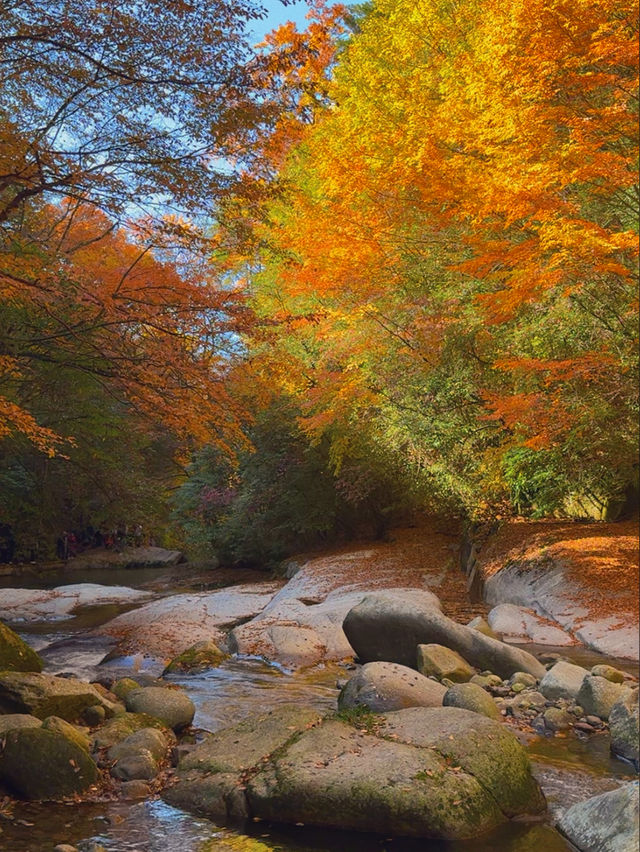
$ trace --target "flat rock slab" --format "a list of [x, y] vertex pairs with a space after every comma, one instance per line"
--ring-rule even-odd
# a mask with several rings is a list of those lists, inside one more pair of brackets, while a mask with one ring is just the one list
[[528, 672], [540, 680], [545, 673], [545, 669], [531, 654], [503, 643], [469, 627], [458, 624], [445, 616], [438, 609], [422, 606], [419, 600], [408, 595], [406, 600], [399, 600], [383, 591], [367, 597], [347, 614], [343, 626], [345, 633], [361, 662], [380, 660], [399, 663], [411, 667], [416, 667], [416, 647], [421, 644], [440, 644], [458, 653], [471, 665], [481, 670], [489, 670], [506, 679], [518, 671]]
[[485, 600], [491, 605], [513, 604], [534, 610], [537, 614], [556, 623], [588, 647], [610, 656], [638, 660], [640, 655], [638, 620], [632, 613], [595, 616], [584, 602], [593, 596], [593, 590], [583, 586], [569, 575], [566, 566], [557, 561], [547, 560], [539, 564], [533, 561], [513, 561], [485, 580], [484, 591]]
[[417, 837], [468, 838], [489, 830], [514, 815], [540, 812], [546, 805], [536, 781], [532, 778], [526, 753], [513, 735], [498, 723], [457, 708], [413, 708], [371, 718], [372, 726], [363, 731], [338, 716], [319, 719], [315, 709], [289, 707], [243, 721], [237, 726], [214, 734], [179, 763], [176, 785], [162, 794], [169, 803], [221, 820], [242, 817]]
[[[301, 668], [315, 665], [323, 661], [335, 661], [353, 657], [354, 652], [343, 629], [343, 621], [348, 612], [362, 600], [371, 589], [366, 586], [366, 575], [358, 589], [354, 585], [324, 593], [315, 589], [308, 570], [302, 569], [273, 599], [260, 615], [248, 623], [234, 629], [230, 637], [230, 647], [235, 653], [259, 655], [278, 662], [290, 668]], [[425, 606], [440, 610], [440, 602], [435, 595], [424, 589], [391, 588], [385, 592], [399, 600], [418, 600]]]
[[528, 642], [557, 646], [569, 646], [577, 644], [577, 640], [555, 623], [539, 615], [532, 609], [509, 603], [503, 603], [494, 607], [488, 614], [488, 622], [493, 631], [500, 634], [505, 641]]
[[47, 590], [19, 589], [3, 589], [0, 598], [0, 619], [12, 622], [27, 622], [67, 619], [78, 608], [105, 604], [132, 603], [145, 600], [151, 596], [149, 592], [121, 586], [107, 586], [89, 583], [80, 583], [61, 586]]
[[98, 705], [104, 708], [108, 715], [113, 715], [119, 707], [107, 700], [92, 686], [77, 680], [57, 677], [43, 673], [0, 672], [0, 713], [21, 714], [29, 714], [41, 719], [51, 716], [57, 716], [67, 721], [74, 722], [86, 708]]
[[185, 560], [181, 551], [171, 550], [153, 546], [144, 547], [125, 547], [121, 552], [103, 548], [89, 550], [69, 560], [66, 564], [67, 570], [87, 570], [106, 567], [122, 567], [126, 568], [143, 567], [161, 567], [175, 565]]
[[175, 595], [160, 599], [118, 616], [99, 628], [99, 633], [116, 637], [123, 653], [144, 653], [168, 661], [199, 642], [208, 641], [220, 644], [225, 642], [225, 631], [237, 624], [252, 618], [263, 610], [281, 586], [282, 582], [274, 581], [233, 587], [217, 591]]

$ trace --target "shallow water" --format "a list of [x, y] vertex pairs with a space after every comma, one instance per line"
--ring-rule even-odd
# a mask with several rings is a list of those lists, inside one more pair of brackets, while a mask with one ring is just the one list
[[[293, 826], [287, 827], [255, 823], [242, 827], [260, 844], [246, 847], [246, 852], [413, 852], [564, 852], [571, 847], [547, 822], [570, 804], [616, 786], [635, 777], [631, 766], [610, 757], [606, 733], [583, 741], [571, 733], [564, 738], [525, 737], [534, 768], [550, 804], [545, 821], [511, 822], [486, 837], [464, 842], [414, 841]], [[0, 798], [0, 852], [50, 852], [57, 843], [71, 843], [89, 851], [91, 842], [98, 842], [109, 852], [229, 852], [224, 838], [240, 841], [241, 834], [170, 807], [157, 798], [143, 802], [106, 802], [87, 804], [17, 803], [6, 813]], [[185, 687], [196, 706], [195, 726], [212, 732], [256, 712], [272, 709], [284, 703], [308, 704], [326, 711], [335, 710], [338, 692], [335, 681], [349, 676], [344, 667], [330, 665], [295, 674], [255, 658], [229, 658], [218, 668], [191, 675], [172, 675], [168, 679]], [[163, 662], [138, 655], [99, 664], [112, 645], [105, 637], [86, 637], [81, 631], [97, 626], [115, 615], [111, 605], [87, 609], [65, 622], [30, 624], [24, 636], [44, 657], [48, 672], [73, 672], [87, 680], [99, 674], [140, 676], [161, 674]], [[125, 580], [109, 571], [110, 583], [134, 586], [164, 584], [163, 594], [171, 587], [171, 573], [148, 569], [127, 569]], [[585, 665], [605, 661], [601, 655], [565, 647], [559, 653]], [[69, 582], [96, 581], [93, 571], [91, 578], [75, 573]], [[632, 673], [638, 668], [627, 662], [624, 668]], [[184, 591], [185, 579], [181, 577], [178, 590]]]

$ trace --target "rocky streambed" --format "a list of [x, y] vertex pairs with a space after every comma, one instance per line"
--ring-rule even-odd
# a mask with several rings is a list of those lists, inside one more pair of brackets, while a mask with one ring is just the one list
[[[63, 842], [81, 849], [206, 852], [230, 850], [295, 852], [384, 849], [521, 852], [533, 849], [564, 850], [596, 813], [602, 828], [615, 813], [616, 826], [592, 848], [636, 848], [637, 824], [623, 825], [619, 814], [632, 811], [637, 793], [633, 760], [637, 760], [637, 687], [633, 664], [600, 657], [587, 660], [571, 647], [525, 649], [496, 640], [474, 606], [458, 600], [454, 622], [441, 611], [457, 578], [453, 571], [397, 571], [389, 561], [378, 571], [366, 549], [290, 570], [291, 578], [216, 588], [215, 572], [190, 584], [184, 568], [173, 586], [170, 578], [137, 584], [134, 570], [125, 591], [74, 582], [49, 594], [0, 594], [4, 618], [11, 603], [11, 624], [43, 655], [45, 674], [15, 671], [0, 676], [0, 728], [5, 745], [0, 770], [7, 795], [0, 805], [0, 850], [40, 852]], [[567, 816], [571, 807], [604, 794], [585, 815], [576, 810], [577, 828]], [[65, 763], [64, 803], [32, 800], [57, 798]], [[33, 754], [50, 755], [36, 766]], [[101, 606], [86, 608], [92, 594]], [[53, 780], [46, 771], [57, 762]]]

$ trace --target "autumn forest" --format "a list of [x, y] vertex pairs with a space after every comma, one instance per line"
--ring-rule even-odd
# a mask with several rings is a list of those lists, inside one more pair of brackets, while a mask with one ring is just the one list
[[391, 524], [424, 513], [475, 522], [504, 516], [620, 518], [637, 502], [638, 8], [631, 0], [382, 0], [347, 6], [313, 3], [305, 30], [285, 23], [256, 45], [251, 32], [265, 11], [257, 0], [201, 0], [118, 2], [4, 0], [0, 12], [0, 522], [11, 528], [20, 558], [51, 556], [61, 529], [139, 523], [161, 543], [240, 564], [269, 564], [307, 546], [363, 535], [382, 536]]

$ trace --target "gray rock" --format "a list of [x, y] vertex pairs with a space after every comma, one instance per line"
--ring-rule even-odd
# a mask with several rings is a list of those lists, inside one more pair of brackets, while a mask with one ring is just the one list
[[8, 714], [0, 716], [0, 736], [10, 731], [25, 728], [40, 728], [43, 721], [29, 714]]
[[582, 852], [635, 852], [639, 845], [639, 832], [638, 809], [639, 805], [638, 782], [635, 781], [617, 789], [588, 799], [572, 806], [560, 817], [557, 828]]
[[230, 656], [220, 649], [215, 643], [210, 640], [203, 640], [195, 644], [177, 656], [173, 658], [163, 671], [163, 675], [178, 672], [197, 672], [217, 667]]
[[608, 680], [615, 683], [623, 683], [625, 680], [625, 673], [609, 665], [604, 664], [601, 664], [593, 666], [590, 673], [595, 676], [603, 677]]
[[630, 690], [627, 686], [612, 682], [599, 676], [588, 675], [584, 680], [576, 699], [587, 715], [592, 714], [602, 719], [607, 720], [613, 707]]
[[144, 728], [129, 735], [123, 740], [110, 748], [108, 752], [108, 758], [111, 760], [117, 760], [123, 757], [141, 750], [146, 750], [158, 761], [163, 760], [166, 756], [168, 748], [167, 740], [161, 731], [156, 728]]
[[442, 702], [444, 707], [455, 707], [481, 714], [492, 719], [499, 719], [501, 714], [493, 698], [483, 689], [478, 684], [466, 683], [464, 684], [455, 684], [447, 690]]
[[539, 688], [543, 695], [550, 700], [561, 698], [576, 700], [584, 679], [589, 673], [586, 669], [560, 660], [546, 672], [540, 683]]
[[467, 682], [474, 676], [474, 670], [459, 654], [444, 646], [436, 644], [427, 644], [417, 646], [417, 667], [419, 672], [428, 677], [432, 676], [442, 681], [446, 678], [452, 682]]
[[126, 707], [129, 712], [146, 714], [155, 717], [174, 730], [178, 730], [191, 724], [195, 713], [195, 707], [190, 698], [181, 690], [159, 687], [146, 687], [129, 691], [125, 699]]
[[637, 766], [640, 759], [639, 750], [640, 731], [639, 724], [639, 690], [637, 688], [630, 691], [614, 704], [609, 715], [609, 722], [611, 738], [611, 749], [613, 753], [629, 760], [634, 761]]
[[95, 763], [86, 751], [61, 733], [41, 728], [24, 728], [9, 732], [5, 738], [4, 748], [0, 756], [0, 780], [21, 797], [33, 800], [57, 800], [84, 791], [98, 780], [98, 770]]
[[49, 716], [57, 716], [67, 721], [75, 721], [88, 706], [101, 705], [109, 717], [117, 711], [117, 705], [104, 698], [96, 688], [79, 680], [57, 677], [43, 673], [0, 672], [0, 713], [27, 713], [43, 719]]
[[124, 740], [133, 733], [142, 729], [151, 727], [161, 729], [164, 735], [169, 738], [168, 742], [175, 742], [175, 737], [171, 731], [167, 730], [160, 720], [147, 714], [141, 713], [125, 713], [112, 719], [92, 734], [92, 749], [109, 748]]
[[158, 774], [158, 765], [152, 754], [146, 749], [139, 749], [134, 752], [126, 754], [117, 760], [110, 770], [112, 776], [124, 781], [141, 780], [152, 780]]
[[433, 707], [442, 705], [443, 697], [447, 691], [445, 686], [428, 678], [412, 669], [398, 664], [385, 662], [373, 662], [365, 665], [349, 680], [341, 692], [338, 701], [339, 710], [363, 705], [374, 712], [385, 712], [415, 706]]
[[488, 669], [503, 677], [509, 677], [514, 671], [527, 671], [540, 679], [544, 674], [544, 667], [531, 655], [524, 651], [507, 645], [470, 628], [456, 623], [442, 614], [439, 610], [418, 605], [409, 596], [403, 601], [381, 592], [366, 597], [363, 601], [348, 612], [343, 624], [344, 631], [351, 645], [362, 662], [381, 661], [394, 662], [411, 667], [415, 666], [415, 650], [418, 645], [436, 643], [450, 648], [458, 653], [471, 665], [480, 669]]
[[136, 800], [148, 798], [151, 792], [151, 789], [148, 783], [140, 779], [135, 779], [137, 780], [126, 781], [121, 784], [120, 791], [121, 796], [126, 800]]
[[540, 644], [560, 646], [573, 644], [573, 639], [556, 624], [550, 623], [548, 619], [542, 618], [534, 610], [511, 603], [502, 603], [492, 609], [488, 616], [488, 622], [492, 629], [503, 636], [518, 641], [530, 641]]

